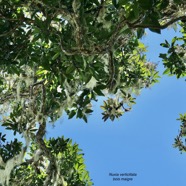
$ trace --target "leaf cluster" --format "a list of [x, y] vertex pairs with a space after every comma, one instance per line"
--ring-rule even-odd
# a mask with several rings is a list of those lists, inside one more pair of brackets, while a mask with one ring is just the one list
[[166, 67], [166, 71], [165, 69], [164, 74], [171, 75], [176, 75], [177, 79], [178, 78], [186, 76], [186, 67], [185, 42], [185, 32], [186, 34], [185, 28], [186, 28], [184, 24], [182, 23], [180, 24], [183, 26], [181, 30], [182, 36], [183, 37], [176, 37], [176, 36], [173, 38], [171, 43], [170, 43], [167, 41], [164, 42], [166, 43], [162, 43], [161, 46], [167, 48], [168, 50], [166, 54], [160, 54], [160, 56], [163, 60], [164, 66]]
[[[76, 143], [74, 144], [73, 145], [72, 140], [68, 139], [64, 139], [64, 137], [58, 137], [57, 139], [51, 138], [49, 140], [45, 140], [46, 145], [50, 150], [55, 157], [59, 168], [58, 176], [61, 177], [61, 184], [66, 184], [67, 182], [69, 186], [80, 185], [78, 186], [83, 186], [87, 185], [88, 186], [92, 185], [92, 183], [89, 177], [89, 172], [87, 171], [86, 170], [83, 158], [83, 154]], [[44, 185], [44, 182], [47, 176], [47, 172], [46, 172], [48, 164], [49, 163], [47, 159], [48, 158], [41, 154], [35, 163], [34, 159], [30, 159], [26, 158], [26, 161], [19, 166], [18, 166], [12, 171], [10, 180], [10, 184], [15, 185], [13, 184], [18, 184], [21, 186], [27, 184], [35, 186], [36, 185]], [[32, 157], [36, 156], [36, 155], [38, 148], [37, 144], [33, 143], [30, 147], [29, 156], [27, 157]]]

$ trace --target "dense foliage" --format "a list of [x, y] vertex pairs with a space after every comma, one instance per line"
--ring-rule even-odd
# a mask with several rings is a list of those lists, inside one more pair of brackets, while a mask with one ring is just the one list
[[15, 135], [20, 134], [25, 139], [25, 143], [15, 139], [7, 143], [5, 134], [0, 133], [0, 181], [2, 185], [58, 185], [79, 185], [93, 185], [83, 163], [83, 154], [79, 151], [78, 146], [68, 139], [61, 138], [45, 140], [44, 138], [46, 127], [49, 121], [55, 122], [65, 111], [69, 118], [81, 118], [87, 123], [87, 116], [92, 113], [92, 101], [96, 101], [98, 96], [103, 96], [107, 98], [103, 104], [103, 120], [119, 118], [124, 112], [129, 112], [135, 102], [135, 97], [139, 94], [141, 89], [146, 88], [157, 82], [159, 77], [154, 63], [147, 61], [145, 56], [146, 48], [140, 40], [147, 28], [161, 35], [161, 30], [171, 26], [175, 27], [179, 20], [182, 28], [183, 38], [174, 37], [171, 44], [166, 41], [161, 45], [168, 48], [168, 54], [160, 54], [167, 69], [164, 73], [176, 75], [180, 77], [185, 76], [186, 69], [185, 56], [185, 2], [181, 0], [70, 0], [63, 1], [59, 0], [38, 0], [34, 1], [18, 0], [0, 0], [0, 94], [1, 126], [13, 131]]

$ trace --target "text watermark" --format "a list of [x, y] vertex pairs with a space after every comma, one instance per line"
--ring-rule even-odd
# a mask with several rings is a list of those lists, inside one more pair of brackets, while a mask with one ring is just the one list
[[133, 181], [134, 177], [138, 176], [137, 175], [137, 173], [109, 173], [109, 176], [112, 177], [113, 182], [114, 181]]

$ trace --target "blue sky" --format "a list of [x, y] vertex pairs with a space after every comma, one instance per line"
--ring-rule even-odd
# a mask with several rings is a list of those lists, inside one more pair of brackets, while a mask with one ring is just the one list
[[[185, 98], [186, 92], [186, 84], [185, 79], [177, 79], [174, 77], [163, 76], [159, 83], [148, 89], [143, 90], [140, 96], [137, 97], [136, 104], [131, 111], [118, 120], [111, 122], [109, 121], [104, 123], [101, 119], [101, 111], [100, 106], [101, 102], [94, 103], [94, 114], [90, 116], [87, 124], [80, 120], [73, 119], [68, 121], [64, 116], [57, 121], [54, 129], [51, 127], [48, 128], [47, 136], [59, 136], [63, 135], [67, 138], [72, 138], [74, 142], [78, 143], [80, 147], [85, 152], [85, 161], [95, 186], [142, 186], [185, 186], [186, 162], [186, 154], [181, 154], [177, 149], [173, 148], [174, 139], [178, 133], [180, 123], [176, 120], [180, 113], [186, 112], [186, 102]], [[148, 49], [147, 59], [154, 62], [159, 62], [158, 68], [161, 74], [163, 71], [163, 65], [161, 65], [161, 59], [158, 58], [160, 52], [166, 51], [158, 45], [166, 39], [170, 41], [176, 33], [172, 30], [167, 30], [162, 32], [162, 36], [148, 31], [147, 36], [142, 40], [149, 46]], [[132, 181], [113, 181], [113, 177], [108, 173], [135, 173], [137, 174]]]
[[[177, 185], [181, 186], [185, 186], [186, 162], [186, 154], [181, 154], [178, 150], [173, 148], [174, 139], [178, 133], [180, 123], [176, 120], [180, 113], [186, 112], [186, 83], [184, 78], [178, 80], [174, 77], [163, 76], [159, 83], [148, 89], [143, 90], [140, 96], [137, 97], [137, 104], [133, 107], [132, 111], [126, 114], [118, 120], [103, 122], [100, 107], [101, 102], [93, 103], [94, 110], [94, 114], [90, 116], [88, 124], [76, 119], [69, 120], [64, 116], [59, 119], [56, 123], [56, 127], [49, 126], [47, 132], [47, 137], [55, 137], [64, 135], [67, 138], [72, 138], [74, 142], [78, 143], [85, 154], [85, 162], [95, 186], [173, 186]], [[166, 30], [160, 35], [149, 32], [143, 40], [149, 47], [148, 50], [147, 59], [154, 62], [159, 62], [158, 69], [163, 73], [163, 68], [161, 61], [158, 57], [159, 53], [166, 50], [158, 45], [166, 39], [169, 40], [177, 33], [171, 30]], [[108, 173], [116, 174], [129, 173], [135, 173], [137, 174], [132, 181], [113, 181], [113, 177]], [[9, 133], [8, 137], [11, 137], [11, 133]]]

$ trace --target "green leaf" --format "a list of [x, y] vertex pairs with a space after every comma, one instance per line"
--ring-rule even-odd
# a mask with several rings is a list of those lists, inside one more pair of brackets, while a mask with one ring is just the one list
[[138, 39], [142, 38], [143, 34], [144, 36], [145, 30], [146, 29], [138, 29], [137, 31], [137, 35]]
[[99, 87], [95, 87], [94, 90], [97, 94], [99, 96], [105, 96], [102, 92]]
[[81, 109], [78, 109], [77, 114], [76, 118], [77, 117], [78, 118], [82, 118], [83, 117], [83, 113]]
[[168, 67], [163, 73], [163, 75], [167, 75], [170, 74], [170, 69]]
[[171, 47], [173, 47], [178, 38], [176, 36], [172, 39], [171, 43]]
[[115, 117], [116, 116], [112, 115], [110, 117], [111, 121], [114, 121]]
[[74, 73], [75, 67], [71, 65], [71, 66], [68, 67], [66, 71], [67, 74], [71, 74], [73, 71]]
[[166, 43], [163, 43], [159, 44], [163, 47], [168, 48], [170, 47], [170, 45], [166, 39], [165, 42]]
[[175, 30], [173, 31], [177, 32], [178, 28], [178, 27], [177, 23], [174, 23], [170, 26]]
[[159, 57], [165, 59], [166, 59], [167, 55], [165, 54], [160, 53]]
[[56, 60], [60, 54], [60, 52], [57, 52], [52, 58], [52, 60]]
[[70, 119], [74, 117], [76, 113], [76, 111], [74, 110], [72, 110], [69, 115], [68, 119]]
[[119, 6], [118, 1], [119, 0], [112, 0], [113, 5], [117, 8], [119, 7], [118, 4]]
[[145, 19], [142, 24], [147, 25], [147, 29], [148, 28], [152, 31], [158, 33], [160, 33], [160, 29], [159, 29], [161, 26], [158, 20], [159, 20], [159, 14], [157, 12], [153, 11], [151, 13], [145, 17]]
[[87, 117], [86, 115], [83, 115], [83, 120], [87, 123], [88, 122]]
[[161, 29], [152, 29], [150, 28], [149, 30], [156, 33], [161, 34]]
[[85, 168], [85, 165], [83, 164], [79, 166], [78, 169], [79, 170], [81, 171], [82, 170]]
[[89, 114], [93, 112], [93, 110], [89, 109], [88, 109], [84, 112], [87, 114]]

